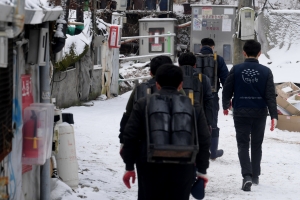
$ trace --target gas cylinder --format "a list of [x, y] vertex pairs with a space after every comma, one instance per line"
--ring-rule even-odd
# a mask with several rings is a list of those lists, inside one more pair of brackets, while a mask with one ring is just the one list
[[[73, 125], [67, 123], [60, 120], [56, 124], [54, 128], [54, 134], [57, 134], [59, 139], [57, 150], [57, 151], [54, 152], [55, 158], [56, 156], [57, 168], [58, 174], [65, 183], [73, 189], [77, 188], [78, 186], [79, 181], [78, 176], [78, 164], [77, 160], [76, 151], [74, 131]], [[61, 111], [59, 110], [55, 110], [55, 115], [60, 115], [60, 119], [62, 119]]]
[[37, 130], [37, 125], [38, 127], [37, 121], [37, 117], [34, 111], [30, 119], [24, 123], [23, 128], [23, 157], [33, 158], [37, 158], [39, 153], [38, 145]]

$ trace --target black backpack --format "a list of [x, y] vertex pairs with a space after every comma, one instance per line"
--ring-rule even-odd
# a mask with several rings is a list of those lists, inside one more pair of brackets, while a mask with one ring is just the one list
[[156, 82], [154, 78], [153, 78], [148, 81], [144, 83], [139, 84], [136, 88], [136, 90], [134, 96], [134, 102], [135, 102], [139, 99], [143, 97], [146, 97], [148, 93], [149, 94], [152, 94], [156, 92], [157, 90], [156, 86]]
[[199, 73], [205, 74], [210, 80], [212, 92], [216, 92], [218, 91], [217, 84], [218, 77], [217, 72], [218, 67], [217, 64], [217, 55], [216, 53], [212, 54], [205, 54], [197, 53], [196, 55], [195, 53], [196, 59], [196, 68], [195, 70]]
[[193, 95], [193, 99], [198, 101], [202, 106], [203, 104], [203, 89], [202, 78], [202, 74], [200, 73], [195, 72], [193, 67], [189, 65], [183, 65], [185, 66], [180, 66], [183, 72], [183, 89], [187, 95], [188, 95], [191, 99]]
[[189, 97], [181, 95], [169, 95], [153, 94], [147, 96], [146, 115], [147, 139], [147, 162], [166, 163], [171, 163], [190, 164], [195, 162], [196, 156], [199, 150], [195, 109], [194, 108]]

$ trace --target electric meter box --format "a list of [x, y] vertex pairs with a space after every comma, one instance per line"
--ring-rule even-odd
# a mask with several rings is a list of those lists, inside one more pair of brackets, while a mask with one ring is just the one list
[[[139, 41], [139, 50], [140, 54], [138, 55], [146, 55], [166, 53], [170, 53], [172, 54], [171, 58], [174, 62], [175, 61], [176, 53], [176, 41], [174, 36], [167, 36], [163, 37], [145, 38], [140, 38]], [[177, 33], [177, 19], [173, 18], [147, 18], [143, 19], [139, 19], [139, 36], [158, 35], [166, 34], [171, 33]], [[145, 58], [143, 59], [139, 59], [144, 62], [151, 60], [150, 59], [150, 58]]]
[[214, 40], [215, 44], [214, 51], [216, 51], [218, 55], [222, 56], [227, 64], [232, 64], [233, 60], [233, 40], [232, 36], [235, 34], [235, 30], [234, 21], [236, 17], [237, 6], [229, 5], [207, 5], [191, 4], [192, 11], [191, 20], [190, 48], [190, 52], [199, 53], [201, 48], [201, 40], [204, 38], [210, 38]]
[[0, 56], [0, 68], [6, 68], [8, 64], [8, 38], [3, 36], [0, 36], [0, 53], [1, 51]]
[[[40, 29], [32, 29], [30, 30], [29, 41], [29, 49], [27, 59], [27, 63], [30, 64], [37, 64], [40, 66], [46, 66], [46, 49], [48, 41], [48, 29], [46, 28], [42, 28]], [[37, 51], [36, 49], [38, 49], [38, 53]]]
[[242, 40], [250, 40], [255, 38], [254, 25], [254, 21], [255, 13], [253, 9], [249, 7], [243, 7], [242, 9], [241, 7], [239, 14], [238, 33], [238, 38], [240, 38]]

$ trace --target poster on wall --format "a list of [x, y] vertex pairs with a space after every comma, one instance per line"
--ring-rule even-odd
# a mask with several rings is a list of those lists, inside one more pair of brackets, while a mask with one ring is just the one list
[[[165, 41], [164, 37], [155, 37], [153, 38], [149, 38], [149, 52], [164, 52], [164, 45]], [[161, 27], [156, 27], [158, 28], [149, 28], [149, 35], [161, 35], [165, 33], [165, 28]]]
[[197, 31], [201, 31], [202, 29], [202, 15], [197, 16], [199, 17], [193, 19], [193, 30]]
[[222, 19], [222, 31], [225, 32], [230, 32], [231, 30], [231, 19]]
[[203, 7], [202, 10], [202, 15], [212, 15], [213, 11], [212, 13], [212, 7]]
[[235, 14], [234, 13], [234, 9], [232, 8], [225, 8], [224, 10], [224, 14], [231, 15]]
[[199, 12], [198, 8], [194, 8], [193, 10], [193, 14], [198, 15], [199, 13]]

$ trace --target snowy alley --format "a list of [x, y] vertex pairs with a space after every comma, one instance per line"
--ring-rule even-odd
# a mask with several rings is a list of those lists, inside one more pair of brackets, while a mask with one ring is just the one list
[[[299, 189], [300, 179], [300, 173], [298, 169], [300, 164], [299, 154], [300, 150], [300, 136], [299, 132], [294, 132], [282, 131], [277, 129], [273, 132], [269, 131], [270, 119], [268, 118], [263, 146], [262, 169], [262, 174], [260, 177], [260, 184], [257, 186], [253, 186], [251, 192], [245, 192], [241, 190], [242, 180], [238, 158], [232, 115], [224, 116], [221, 110], [219, 114], [220, 140], [219, 147], [224, 150], [224, 156], [215, 161], [211, 161], [208, 173], [210, 178], [206, 190], [206, 199], [273, 199], [299, 199], [300, 193]], [[119, 123], [126, 106], [127, 100], [131, 92], [128, 92], [115, 98], [104, 101], [94, 101], [94, 106], [90, 107], [73, 107], [62, 111], [66, 113], [69, 112], [74, 114], [77, 155], [80, 169], [79, 174], [79, 187], [72, 196], [66, 196], [62, 199], [79, 199], [84, 198], [90, 200], [111, 200], [116, 199], [133, 200], [137, 198], [137, 183], [135, 183], [131, 189], [127, 189], [122, 181], [122, 177], [125, 170], [124, 165], [119, 155]]]

